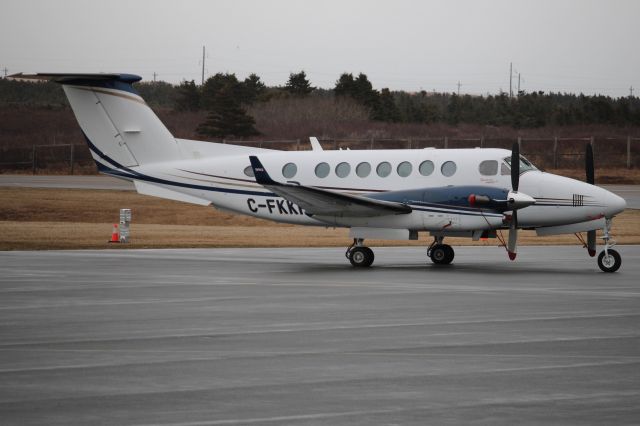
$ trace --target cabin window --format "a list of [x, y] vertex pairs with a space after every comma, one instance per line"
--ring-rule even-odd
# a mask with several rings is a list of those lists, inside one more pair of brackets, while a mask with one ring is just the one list
[[497, 175], [498, 171], [498, 161], [494, 160], [485, 160], [480, 163], [479, 167], [479, 171], [481, 175], [486, 176], [492, 176]]
[[510, 175], [510, 168], [507, 164], [503, 163], [501, 165], [501, 175]]
[[254, 172], [252, 166], [247, 166], [244, 170], [244, 174], [249, 177], [254, 177]]
[[447, 161], [441, 165], [441, 172], [444, 176], [448, 177], [452, 176], [456, 173], [457, 169], [457, 168], [456, 164], [452, 161]]
[[386, 177], [390, 175], [392, 170], [391, 164], [388, 162], [383, 162], [379, 163], [376, 169], [376, 173], [381, 177]]
[[362, 162], [357, 165], [356, 169], [356, 173], [358, 177], [364, 178], [368, 176], [370, 174], [371, 170], [371, 165], [367, 162]]
[[420, 164], [419, 169], [420, 174], [424, 176], [428, 176], [432, 174], [434, 170], [434, 164], [433, 162], [429, 160], [425, 160]]
[[338, 177], [343, 178], [347, 177], [349, 175], [351, 168], [349, 164], [345, 162], [340, 162], [336, 167], [335, 172]]
[[317, 177], [321, 178], [325, 178], [329, 175], [330, 171], [330, 165], [325, 162], [323, 162], [318, 164], [315, 168], [315, 173]]
[[283, 167], [282, 172], [283, 176], [288, 179], [292, 178], [296, 175], [297, 171], [297, 166], [293, 163], [288, 163]]
[[411, 174], [412, 170], [412, 166], [410, 162], [405, 161], [400, 163], [397, 167], [397, 172], [399, 176], [403, 177], [407, 177]]

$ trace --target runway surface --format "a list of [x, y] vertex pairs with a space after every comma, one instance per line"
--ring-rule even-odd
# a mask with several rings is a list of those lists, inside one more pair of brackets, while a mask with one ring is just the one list
[[624, 261], [620, 273], [603, 274], [580, 247], [521, 247], [517, 262], [508, 262], [503, 249], [460, 247], [450, 268], [425, 263], [424, 248], [376, 248], [376, 262], [370, 270], [351, 269], [341, 249], [247, 249], [0, 252], [0, 422], [4, 425], [242, 425], [505, 424], [638, 424], [640, 413], [640, 246], [619, 246]]
[[[5, 175], [0, 175], [0, 187], [60, 188], [77, 189], [101, 189], [124, 190], [134, 190], [134, 184], [128, 181], [107, 176], [55, 176]], [[624, 198], [627, 202], [629, 208], [640, 208], [640, 185], [600, 185]]]

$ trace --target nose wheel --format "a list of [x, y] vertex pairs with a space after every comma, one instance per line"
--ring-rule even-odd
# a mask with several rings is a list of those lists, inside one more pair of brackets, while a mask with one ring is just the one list
[[372, 265], [375, 257], [373, 252], [370, 248], [363, 245], [363, 239], [354, 239], [354, 243], [347, 250], [345, 255], [349, 260], [352, 266], [357, 267], [368, 267]]
[[619, 253], [611, 248], [617, 243], [610, 237], [611, 219], [606, 219], [602, 240], [603, 239], [605, 243], [604, 250], [599, 255], [597, 261], [599, 268], [604, 272], [608, 272], [610, 273], [615, 272], [621, 267], [621, 257]]

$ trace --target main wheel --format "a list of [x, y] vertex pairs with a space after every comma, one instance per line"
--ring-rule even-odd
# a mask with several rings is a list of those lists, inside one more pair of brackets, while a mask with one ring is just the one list
[[362, 246], [358, 246], [353, 248], [349, 253], [349, 260], [351, 264], [355, 267], [367, 267], [371, 266], [374, 260], [374, 253], [370, 248]]
[[436, 264], [443, 265], [450, 264], [454, 257], [454, 252], [452, 247], [448, 245], [444, 244], [438, 244], [431, 248], [430, 253], [431, 260]]
[[621, 264], [621, 256], [617, 251], [612, 249], [607, 249], [608, 257], [603, 250], [598, 257], [597, 263], [600, 269], [604, 272], [615, 272], [620, 268]]

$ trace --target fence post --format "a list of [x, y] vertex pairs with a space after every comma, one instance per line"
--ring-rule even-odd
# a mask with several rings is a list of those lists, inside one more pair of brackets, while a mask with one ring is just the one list
[[35, 175], [36, 173], [37, 154], [36, 149], [36, 145], [33, 145], [32, 152], [32, 174]]
[[444, 149], [447, 149], [448, 147], [448, 136], [445, 136], [444, 139]]
[[484, 148], [484, 136], [481, 136], [480, 141], [480, 148]]
[[556, 136], [554, 137], [553, 154], [553, 168], [556, 169], [557, 169], [558, 165], [557, 160], [558, 139], [558, 137]]
[[518, 147], [520, 152], [522, 152], [522, 141], [520, 135], [517, 139]]
[[73, 142], [70, 146], [70, 174], [73, 175], [74, 173], [74, 146]]
[[300, 149], [300, 140], [299, 138], [295, 141], [297, 142], [296, 145], [296, 151], [299, 151]]
[[408, 140], [407, 149], [411, 149], [412, 147], [412, 142], [411, 138], [408, 138]]
[[372, 136], [370, 139], [370, 150], [373, 150], [374, 148], [374, 139]]
[[628, 135], [627, 140], [627, 156], [626, 163], [627, 169], [630, 169], [631, 167], [631, 137], [632, 136]]

